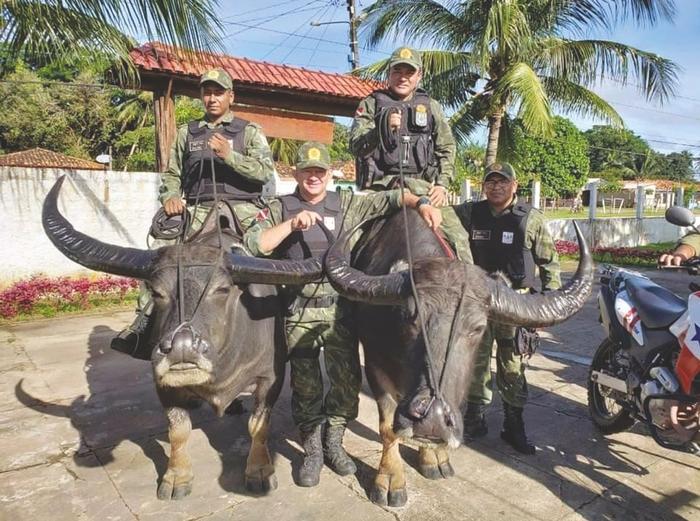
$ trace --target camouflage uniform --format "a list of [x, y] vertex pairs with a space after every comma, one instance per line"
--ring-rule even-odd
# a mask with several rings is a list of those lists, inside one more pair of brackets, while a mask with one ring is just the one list
[[[490, 362], [494, 340], [497, 344], [497, 365], [496, 378], [497, 388], [503, 401], [515, 407], [522, 408], [527, 401], [527, 386], [525, 376], [525, 363], [515, 349], [515, 328], [511, 326], [490, 322], [489, 323], [478, 349], [468, 401], [479, 404], [490, 404], [492, 400], [492, 388]], [[561, 287], [559, 262], [552, 237], [547, 229], [543, 212], [533, 208], [528, 215], [525, 231], [525, 247], [532, 252], [534, 262], [539, 268], [539, 275], [543, 290], [557, 289]], [[465, 229], [471, 229], [471, 211], [474, 203], [466, 202], [454, 207], [456, 213]], [[498, 216], [492, 212], [493, 217], [497, 218], [511, 212], [518, 198]]]
[[[237, 174], [254, 184], [259, 184], [260, 188], [273, 177], [274, 168], [271, 152], [265, 136], [259, 125], [250, 122], [245, 126], [243, 140], [246, 153], [240, 153], [232, 150], [229, 156], [222, 161]], [[182, 181], [183, 166], [188, 154], [186, 147], [189, 123], [179, 127], [175, 141], [171, 148], [167, 171], [161, 174], [161, 185], [159, 189], [159, 200], [162, 204], [170, 198], [179, 198], [183, 196]], [[135, 322], [120, 333], [112, 342], [112, 347], [123, 352], [133, 351], [132, 343], [138, 344], [138, 336], [148, 323], [143, 319], [150, 315], [150, 292], [142, 282], [137, 303], [137, 318]], [[202, 201], [196, 206], [188, 201], [187, 210], [190, 214], [191, 220], [188, 236], [197, 231], [213, 206], [213, 201]], [[232, 207], [244, 230], [250, 226], [260, 206], [248, 201], [234, 201]], [[212, 69], [201, 76], [200, 85], [211, 81], [226, 89], [232, 89], [232, 79], [223, 69]], [[230, 111], [216, 124], [208, 122], [206, 117], [198, 122], [197, 128], [220, 129], [234, 121], [234, 114]], [[149, 249], [155, 249], [177, 243], [180, 239], [154, 239], [149, 235]], [[134, 338], [134, 331], [139, 333]]]
[[[438, 174], [434, 184], [447, 188], [454, 177], [454, 166], [456, 150], [456, 144], [447, 119], [439, 103], [431, 98], [429, 102], [431, 112], [435, 121], [435, 126], [433, 135], [434, 155], [438, 165]], [[375, 120], [376, 114], [376, 99], [371, 95], [361, 101], [356, 111], [350, 131], [349, 141], [352, 153], [357, 157], [362, 157], [372, 153], [381, 143]], [[450, 243], [455, 247], [458, 257], [468, 263], [473, 263], [469, 244], [469, 240], [451, 206], [442, 206], [441, 210], [443, 217], [441, 229]], [[400, 63], [406, 63], [417, 69], [422, 67], [421, 55], [415, 50], [404, 47], [396, 50], [390, 59], [390, 66]], [[416, 195], [426, 195], [433, 186], [433, 182], [417, 176], [405, 176], [405, 186]], [[372, 182], [371, 190], [381, 189], [396, 180], [397, 175], [387, 175]]]
[[695, 250], [695, 254], [696, 256], [700, 255], [700, 235], [696, 232], [692, 231], [683, 237], [679, 240], [677, 246], [683, 245], [687, 245]]
[[[327, 421], [329, 425], [343, 425], [357, 417], [361, 379], [357, 335], [353, 304], [339, 296], [325, 279], [319, 283], [308, 284], [299, 290], [286, 288], [292, 295], [302, 296], [296, 302], [302, 302], [297, 309], [291, 308], [285, 324], [290, 355], [293, 419], [301, 431], [308, 431], [317, 425]], [[400, 190], [392, 190], [385, 192], [353, 196], [352, 191], [341, 191], [340, 198], [342, 229], [348, 229], [365, 219], [387, 214], [400, 208]], [[269, 211], [260, 212], [259, 219], [246, 233], [245, 243], [254, 256], [265, 256], [273, 254], [269, 251], [260, 251], [260, 236], [262, 231], [283, 222], [282, 204], [278, 199], [269, 203]], [[319, 355], [322, 345], [329, 387], [324, 399]], [[302, 303], [325, 298], [334, 303], [328, 307], [313, 307]]]

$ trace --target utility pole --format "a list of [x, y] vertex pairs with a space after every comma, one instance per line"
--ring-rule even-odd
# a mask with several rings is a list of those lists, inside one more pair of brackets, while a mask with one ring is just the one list
[[360, 65], [358, 44], [357, 37], [357, 26], [359, 21], [356, 15], [356, 4], [355, 0], [347, 0], [347, 8], [349, 15], [349, 21], [350, 49], [351, 53], [349, 59], [353, 70], [357, 69]]

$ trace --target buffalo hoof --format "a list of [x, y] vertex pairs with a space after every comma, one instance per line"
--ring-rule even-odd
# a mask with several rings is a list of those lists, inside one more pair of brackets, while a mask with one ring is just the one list
[[176, 485], [169, 481], [163, 480], [159, 487], [158, 486], [157, 496], [159, 500], [178, 500], [190, 495], [192, 488], [192, 481], [187, 482]]
[[440, 472], [441, 473], [443, 478], [449, 478], [454, 476], [455, 474], [454, 470], [452, 466], [449, 461], [446, 461], [446, 462], [439, 464], [439, 468]]
[[421, 465], [417, 468], [420, 474], [427, 479], [434, 480], [440, 479], [443, 477], [438, 466], [436, 465]]
[[400, 489], [390, 490], [385, 489], [376, 485], [371, 488], [369, 500], [373, 503], [381, 506], [400, 507], [405, 505], [407, 501], [407, 491], [405, 487]]
[[278, 485], [277, 479], [275, 474], [271, 474], [266, 476], [261, 472], [257, 475], [245, 475], [245, 486], [247, 491], [256, 494], [265, 494], [277, 489]]

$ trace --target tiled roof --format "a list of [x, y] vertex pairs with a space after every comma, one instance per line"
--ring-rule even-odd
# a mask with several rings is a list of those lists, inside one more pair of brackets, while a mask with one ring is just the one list
[[99, 163], [70, 156], [40, 148], [36, 148], [8, 154], [0, 156], [0, 166], [28, 167], [29, 168], [59, 168], [74, 169], [97, 170], [104, 170], [105, 166]]
[[309, 70], [304, 68], [278, 64], [212, 53], [188, 54], [174, 47], [158, 42], [150, 42], [132, 50], [130, 56], [135, 65], [142, 70], [166, 73], [197, 78], [207, 70], [214, 67], [223, 67], [231, 76], [235, 83], [255, 85], [267, 87], [279, 88], [360, 100], [377, 88], [381, 87], [380, 83], [355, 77], [350, 75]]

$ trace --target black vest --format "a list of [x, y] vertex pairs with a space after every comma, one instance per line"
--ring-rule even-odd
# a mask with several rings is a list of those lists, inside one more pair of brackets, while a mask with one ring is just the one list
[[231, 142], [233, 151], [245, 154], [245, 129], [249, 122], [239, 118], [235, 118], [229, 123], [224, 123], [216, 129], [211, 129], [205, 125], [200, 127], [198, 121], [193, 121], [188, 124], [188, 128], [183, 161], [182, 184], [184, 194], [188, 201], [194, 201], [198, 196], [200, 201], [212, 200], [214, 196], [214, 189], [212, 173], [212, 156], [214, 161], [214, 170], [216, 181], [216, 192], [220, 199], [237, 200], [250, 200], [258, 198], [262, 192], [262, 184], [252, 182], [239, 174], [213, 153], [208, 144], [209, 139], [215, 134], [220, 133]]
[[[378, 169], [385, 175], [399, 175], [399, 162], [403, 158], [403, 173], [409, 175], [417, 175], [425, 178], [429, 181], [438, 174], [435, 161], [433, 136], [435, 128], [435, 120], [430, 108], [430, 98], [423, 90], [417, 90], [411, 99], [406, 101], [395, 100], [388, 91], [373, 91], [372, 96], [376, 100], [375, 122], [381, 138], [378, 146], [373, 154], [373, 158]], [[386, 124], [390, 112], [397, 109], [401, 110], [401, 126], [398, 132], [394, 133], [388, 131]], [[407, 135], [410, 137], [410, 144], [405, 148], [399, 137]]]
[[[322, 216], [324, 223], [337, 238], [342, 221], [342, 216], [340, 196], [337, 192], [328, 191], [324, 200], [316, 204], [312, 204], [303, 200], [296, 190], [294, 193], [280, 197], [282, 205], [282, 221], [287, 220], [304, 210], [313, 211]], [[301, 260], [322, 255], [327, 249], [329, 245], [325, 235], [319, 226], [313, 226], [305, 231], [294, 231], [280, 244], [276, 250], [283, 259]]]
[[501, 271], [507, 274], [515, 289], [534, 287], [535, 282], [535, 264], [531, 251], [525, 247], [525, 233], [528, 216], [532, 208], [529, 204], [517, 202], [505, 215], [497, 217], [492, 216], [488, 201], [484, 200], [473, 204], [471, 212], [470, 239], [470, 244], [475, 264], [481, 267], [490, 273]]

